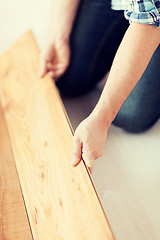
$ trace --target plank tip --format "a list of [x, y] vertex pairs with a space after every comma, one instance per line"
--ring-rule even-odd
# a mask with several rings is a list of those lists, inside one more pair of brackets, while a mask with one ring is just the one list
[[0, 54], [0, 60], [2, 59], [4, 55], [5, 55], [9, 52], [11, 48], [15, 48], [13, 47], [15, 46], [25, 39], [30, 37], [31, 38], [33, 39], [36, 43], [35, 38], [33, 31], [30, 29], [28, 29], [28, 30], [21, 35], [22, 36], [17, 36], [16, 40], [12, 42], [10, 46]]

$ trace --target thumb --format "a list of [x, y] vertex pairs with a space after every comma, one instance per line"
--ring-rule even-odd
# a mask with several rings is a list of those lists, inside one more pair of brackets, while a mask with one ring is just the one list
[[48, 71], [47, 66], [47, 64], [44, 58], [42, 57], [41, 56], [40, 62], [40, 66], [39, 77], [41, 77], [41, 78], [45, 76], [45, 75]]
[[54, 49], [52, 45], [48, 44], [47, 45], [43, 50], [40, 55], [40, 68], [39, 77], [43, 77], [47, 74], [50, 69], [49, 70], [47, 66], [49, 62], [50, 63], [51, 63], [54, 55]]
[[74, 136], [73, 143], [73, 158], [71, 162], [71, 165], [75, 167], [76, 166], [78, 165], [81, 160], [82, 154], [82, 142], [80, 142], [80, 140], [75, 138]]
[[94, 161], [93, 156], [91, 155], [89, 150], [85, 144], [83, 146], [83, 156], [82, 154], [83, 158], [83, 159], [91, 174], [92, 174]]

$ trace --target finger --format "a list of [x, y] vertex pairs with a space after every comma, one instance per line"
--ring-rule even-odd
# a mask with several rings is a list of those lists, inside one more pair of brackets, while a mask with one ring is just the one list
[[47, 69], [50, 70], [52, 69], [52, 65], [51, 62], [47, 62], [46, 65]]
[[57, 70], [57, 64], [54, 64], [50, 62], [48, 62], [47, 61], [46, 66], [48, 70], [49, 71], [53, 71]]
[[52, 70], [48, 72], [49, 76], [56, 82], [57, 78], [55, 76], [55, 71], [52, 71]]
[[54, 72], [53, 71], [49, 71], [49, 74], [51, 78], [54, 78]]
[[39, 77], [41, 78], [45, 76], [45, 75], [48, 71], [46, 64], [47, 64], [45, 60], [42, 58], [41, 57], [40, 64], [40, 68]]
[[64, 73], [66, 70], [66, 66], [65, 68], [59, 69], [54, 71], [54, 79], [57, 81]]
[[83, 159], [91, 174], [92, 174], [94, 161], [92, 158], [92, 160], [86, 157], [83, 157]]
[[94, 157], [90, 152], [86, 145], [84, 143], [83, 148], [83, 152], [82, 157], [83, 155], [83, 160], [85, 161], [86, 165], [89, 169], [91, 173], [92, 173], [94, 161], [95, 160]]
[[92, 174], [93, 170], [93, 167], [88, 167], [90, 173]]
[[82, 144], [79, 139], [74, 138], [73, 141], [73, 158], [71, 162], [71, 165], [75, 167], [76, 166], [78, 165], [81, 160], [82, 154]]
[[66, 70], [68, 66], [68, 63], [64, 64], [66, 63], [61, 64], [63, 63], [59, 64], [57, 64], [55, 69], [53, 69], [54, 71], [54, 77], [57, 79], [63, 75]]
[[66, 69], [58, 69], [60, 70], [55, 70], [54, 73], [54, 77], [57, 81], [59, 77], [62, 76], [65, 70]]

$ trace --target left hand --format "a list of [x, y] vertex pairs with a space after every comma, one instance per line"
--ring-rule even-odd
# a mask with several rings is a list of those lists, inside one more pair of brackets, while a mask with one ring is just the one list
[[82, 156], [86, 164], [89, 169], [90, 173], [92, 173], [94, 160], [102, 156], [104, 147], [106, 140], [108, 129], [104, 121], [100, 120], [100, 118], [96, 116], [91, 114], [91, 115], [81, 122], [77, 128], [74, 135], [73, 142], [73, 159], [71, 163], [72, 166], [77, 166], [81, 160]]

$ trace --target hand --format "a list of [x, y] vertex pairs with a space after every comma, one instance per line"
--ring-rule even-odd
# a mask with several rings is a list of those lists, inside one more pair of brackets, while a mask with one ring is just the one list
[[49, 73], [51, 76], [52, 77], [56, 80], [64, 73], [68, 66], [69, 65], [70, 53], [69, 43], [60, 39], [59, 41], [52, 41], [52, 43], [47, 43], [44, 48], [41, 54], [40, 63], [40, 71], [39, 76], [41, 77], [45, 76], [45, 74]]
[[102, 156], [104, 147], [106, 140], [108, 129], [104, 121], [100, 120], [98, 117], [91, 114], [91, 115], [80, 123], [75, 132], [73, 140], [73, 159], [71, 163], [72, 166], [77, 166], [81, 160], [82, 157], [89, 169], [90, 173], [92, 173], [94, 160]]

